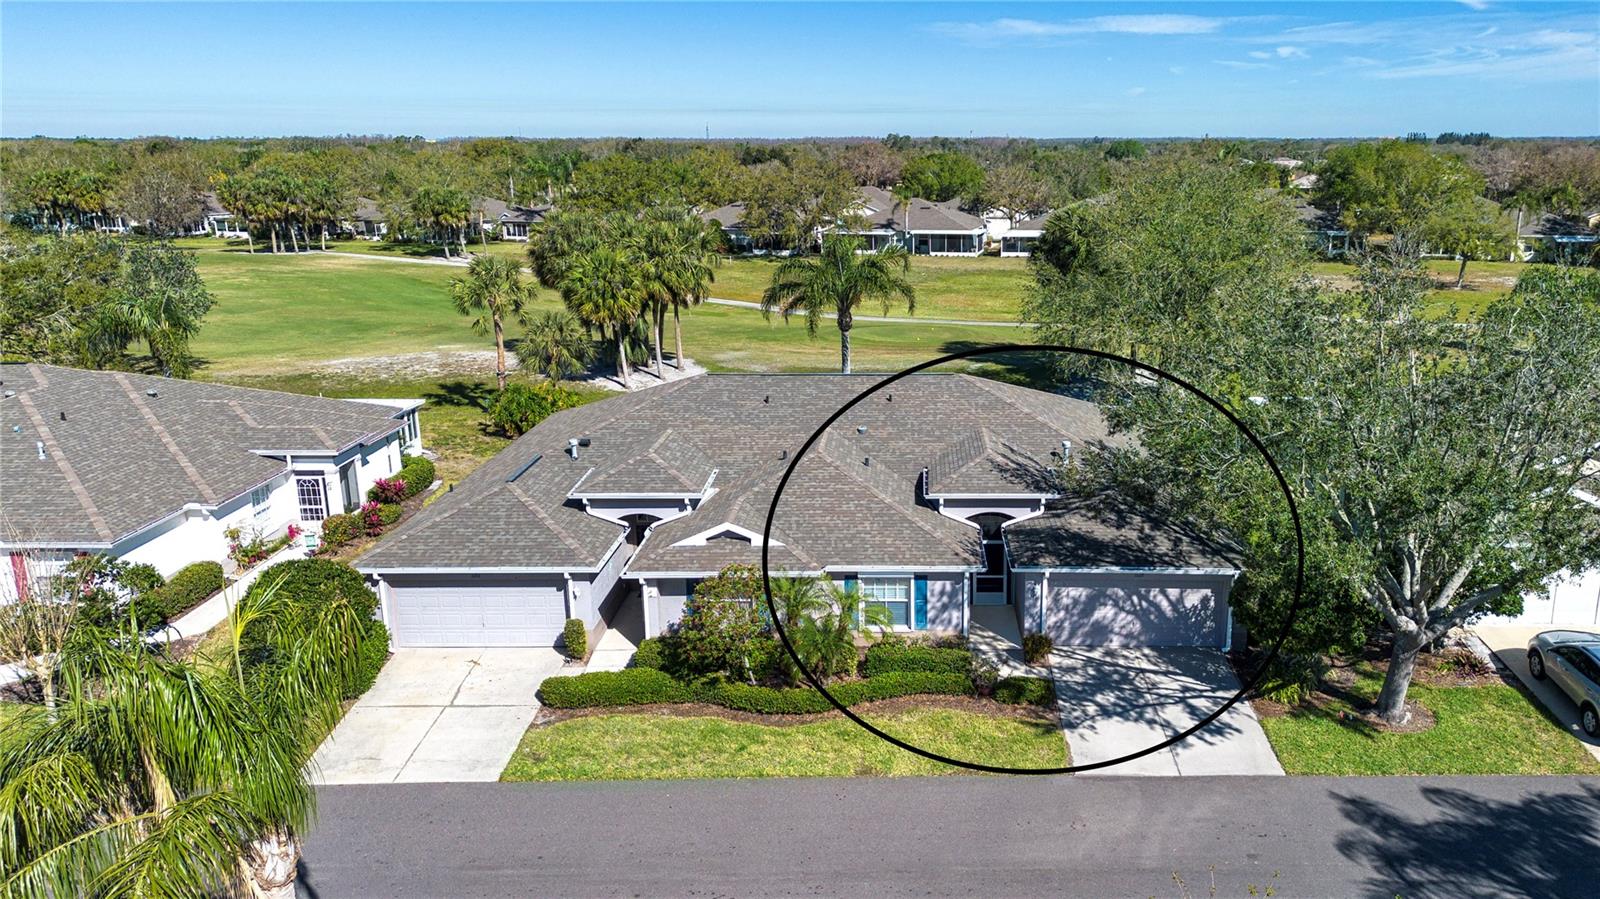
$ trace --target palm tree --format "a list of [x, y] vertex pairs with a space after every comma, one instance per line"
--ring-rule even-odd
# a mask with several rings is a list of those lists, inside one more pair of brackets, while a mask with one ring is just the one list
[[793, 257], [786, 260], [775, 270], [771, 284], [763, 294], [762, 307], [768, 318], [776, 310], [787, 321], [792, 314], [804, 313], [810, 335], [816, 336], [820, 319], [827, 313], [834, 315], [841, 335], [841, 373], [851, 373], [850, 333], [854, 312], [866, 298], [879, 300], [886, 315], [895, 299], [903, 299], [910, 314], [915, 312], [914, 289], [905, 277], [909, 267], [909, 255], [902, 246], [890, 246], [876, 253], [862, 254], [858, 252], [862, 245], [858, 238], [845, 235], [830, 235], [825, 238], [821, 253], [816, 257]]
[[552, 380], [560, 380], [582, 371], [586, 368], [593, 354], [593, 344], [582, 323], [570, 310], [558, 309], [541, 311], [530, 321], [524, 339], [516, 346], [516, 354], [522, 366], [540, 373]]
[[912, 240], [910, 225], [910, 209], [912, 202], [915, 198], [915, 192], [911, 186], [901, 181], [892, 189], [891, 194], [903, 210], [902, 229], [906, 233], [907, 249], [911, 249], [910, 244]]
[[673, 225], [676, 233], [675, 266], [678, 272], [677, 288], [671, 299], [675, 336], [675, 365], [681, 372], [684, 358], [681, 319], [681, 311], [685, 308], [698, 305], [705, 299], [706, 292], [715, 278], [715, 268], [721, 261], [720, 247], [721, 239], [720, 229], [687, 210], [682, 210]]
[[[64, 688], [56, 710], [26, 706], [0, 734], [0, 896], [72, 896], [123, 897], [215, 895], [246, 885], [257, 897], [292, 898], [301, 835], [311, 817], [315, 798], [304, 772], [320, 738], [338, 721], [341, 691], [351, 678], [369, 628], [352, 603], [330, 599], [312, 623], [296, 627], [289, 599], [270, 589], [240, 602], [229, 618], [232, 648], [188, 659], [150, 650], [136, 634], [102, 632], [86, 626], [62, 658], [60, 680]], [[246, 669], [238, 635], [252, 626], [271, 644], [277, 664]]]
[[464, 315], [476, 315], [471, 325], [478, 334], [493, 333], [497, 353], [496, 372], [498, 388], [504, 391], [507, 381], [504, 327], [506, 320], [514, 317], [520, 321], [524, 316], [524, 308], [529, 296], [529, 289], [523, 280], [520, 266], [511, 260], [500, 256], [485, 254], [473, 258], [465, 276], [451, 279], [451, 293], [457, 311]]
[[574, 255], [565, 265], [559, 288], [568, 309], [583, 322], [610, 334], [616, 344], [618, 377], [625, 389], [631, 386], [626, 344], [628, 334], [648, 300], [637, 260], [627, 251], [608, 246], [600, 246]]
[[[853, 674], [857, 664], [857, 638], [873, 641], [893, 622], [884, 605], [870, 603], [856, 590], [842, 588], [830, 579], [822, 582], [807, 578], [783, 578], [774, 582], [773, 598], [786, 633], [799, 658], [813, 674], [823, 679]], [[802, 673], [785, 652], [781, 660], [791, 682], [799, 682]]]

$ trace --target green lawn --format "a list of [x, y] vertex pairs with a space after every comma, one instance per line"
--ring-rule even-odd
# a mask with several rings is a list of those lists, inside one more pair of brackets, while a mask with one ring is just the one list
[[[917, 256], [912, 258], [909, 279], [916, 291], [916, 317], [994, 321], [1014, 321], [1018, 319], [1024, 294], [1032, 279], [1025, 259], [989, 257], [966, 258]], [[781, 260], [766, 258], [738, 258], [725, 261], [717, 270], [711, 294], [720, 298], [759, 301]], [[882, 315], [881, 306], [866, 306], [860, 312], [867, 315]], [[906, 311], [902, 308], [890, 310], [890, 315], [905, 316]]]
[[[501, 777], [503, 781], [625, 780], [826, 776], [903, 776], [960, 773], [966, 770], [927, 760], [886, 743], [844, 718], [790, 726], [769, 726], [736, 722], [714, 717], [678, 717], [622, 714], [579, 718], [529, 729]], [[1067, 764], [1064, 740], [1054, 723], [1024, 721], [945, 709], [926, 709], [868, 718], [889, 733], [930, 750], [955, 758], [1016, 767], [1057, 767]]]
[[[1302, 708], [1280, 717], [1263, 717], [1262, 725], [1287, 773], [1313, 775], [1476, 775], [1600, 774], [1600, 765], [1575, 739], [1557, 726], [1528, 698], [1511, 686], [1498, 685], [1438, 687], [1412, 685], [1410, 696], [1435, 714], [1436, 726], [1422, 733], [1382, 733], [1355, 719], [1341, 719], [1338, 713], [1350, 711], [1350, 705], [1337, 701], [1318, 709]], [[1381, 681], [1371, 669], [1361, 669], [1351, 692], [1367, 702], [1376, 697]]]
[[[1440, 316], [1454, 309], [1457, 318], [1474, 318], [1493, 301], [1510, 293], [1520, 275], [1528, 269], [1528, 264], [1508, 262], [1469, 262], [1462, 290], [1453, 289], [1460, 262], [1446, 259], [1431, 259], [1423, 261], [1436, 286], [1429, 299], [1428, 310]], [[1316, 277], [1331, 285], [1348, 289], [1353, 287], [1356, 268], [1353, 264], [1335, 261], [1323, 261], [1312, 264], [1312, 272]]]

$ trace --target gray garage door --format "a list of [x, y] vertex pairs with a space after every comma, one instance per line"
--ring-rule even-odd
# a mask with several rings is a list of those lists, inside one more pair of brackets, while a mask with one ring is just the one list
[[1049, 600], [1045, 612], [1046, 631], [1058, 645], [1125, 646], [1222, 646], [1225, 642], [1229, 579], [1197, 576], [1147, 574], [1075, 575], [1051, 574]]
[[564, 595], [560, 587], [519, 586], [515, 587], [396, 587], [391, 594], [395, 645], [411, 647], [554, 646], [565, 621]]

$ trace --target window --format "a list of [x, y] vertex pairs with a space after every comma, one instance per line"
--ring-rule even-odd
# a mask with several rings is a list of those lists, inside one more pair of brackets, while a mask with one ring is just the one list
[[912, 585], [911, 577], [862, 577], [859, 582], [858, 590], [867, 606], [878, 606], [888, 610], [892, 626], [901, 627], [909, 626]]
[[300, 517], [303, 522], [318, 522], [327, 518], [327, 501], [324, 480], [320, 475], [297, 477], [296, 484]]
[[270, 485], [262, 485], [253, 489], [251, 493], [251, 501], [253, 516], [258, 523], [269, 517], [270, 509], [270, 500], [271, 490]]

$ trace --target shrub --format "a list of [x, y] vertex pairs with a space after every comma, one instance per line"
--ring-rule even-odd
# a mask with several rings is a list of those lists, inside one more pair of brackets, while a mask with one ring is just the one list
[[916, 671], [967, 674], [971, 665], [971, 656], [966, 650], [939, 648], [885, 642], [874, 645], [866, 652], [865, 673], [869, 678], [892, 672]]
[[252, 598], [276, 584], [279, 596], [310, 609], [344, 599], [352, 602], [361, 615], [368, 618], [376, 612], [378, 601], [362, 574], [347, 564], [319, 558], [285, 560], [269, 568], [251, 585], [246, 595]]
[[999, 677], [998, 669], [992, 664], [979, 661], [974, 657], [970, 671], [970, 681], [973, 689], [976, 694], [983, 697], [988, 697], [993, 695], [998, 683]]
[[177, 571], [167, 583], [151, 592], [155, 607], [168, 619], [182, 615], [222, 589], [227, 584], [221, 564], [213, 561], [204, 561], [191, 564]]
[[491, 421], [502, 432], [514, 438], [522, 435], [553, 413], [580, 405], [582, 400], [572, 391], [547, 381], [532, 384], [512, 383], [499, 392], [487, 410]]
[[359, 518], [360, 526], [366, 536], [377, 536], [381, 534], [384, 526], [380, 509], [380, 504], [370, 501], [363, 504], [356, 514]]
[[646, 638], [639, 643], [631, 664], [637, 668], [660, 670], [664, 669], [667, 663], [668, 649], [664, 644], [665, 638]]
[[387, 527], [398, 521], [402, 516], [404, 512], [403, 507], [396, 503], [384, 503], [379, 505], [378, 510], [378, 515], [382, 526]]
[[385, 625], [381, 621], [374, 619], [358, 650], [355, 672], [344, 693], [344, 699], [358, 698], [370, 689], [389, 655], [390, 635]]
[[392, 478], [378, 478], [367, 492], [367, 500], [381, 504], [394, 504], [398, 503], [411, 494], [407, 493], [407, 484], [403, 475]]
[[730, 574], [731, 568], [699, 584], [674, 633], [675, 660], [683, 670], [675, 672], [692, 677], [724, 675], [746, 680], [755, 670], [751, 660], [751, 646], [762, 636], [764, 621], [744, 596], [748, 596], [745, 571]]
[[[727, 708], [759, 714], [804, 714], [828, 711], [835, 707], [821, 693], [808, 687], [786, 688], [782, 689], [736, 683], [723, 683], [701, 688], [701, 699]], [[845, 706], [852, 706], [860, 703], [917, 694], [971, 695], [971, 683], [965, 675], [935, 672], [893, 672], [879, 677], [829, 686], [829, 693]]]
[[402, 466], [397, 476], [405, 485], [405, 496], [409, 498], [416, 495], [429, 488], [435, 479], [436, 473], [434, 463], [426, 458], [406, 456], [402, 460]]
[[1053, 641], [1047, 634], [1026, 634], [1022, 641], [1022, 652], [1025, 663], [1031, 666], [1038, 665], [1045, 662], [1054, 648]]
[[335, 514], [324, 519], [321, 528], [321, 545], [328, 549], [336, 549], [350, 542], [364, 533], [364, 525], [358, 516], [349, 514]]
[[125, 566], [119, 580], [120, 584], [135, 596], [143, 595], [162, 586], [166, 582], [156, 567], [147, 563], [133, 563]]
[[592, 672], [574, 676], [546, 677], [538, 691], [539, 700], [545, 705], [554, 708], [610, 707], [658, 703], [677, 703], [694, 701], [695, 689], [662, 672], [647, 668], [630, 668], [611, 672]]
[[1048, 678], [1029, 676], [1014, 676], [1001, 679], [996, 683], [994, 690], [994, 699], [999, 702], [1017, 705], [1029, 705], [1048, 706], [1053, 704], [1056, 699], [1053, 682]]
[[574, 659], [584, 659], [587, 654], [587, 631], [582, 620], [575, 618], [567, 620], [563, 628], [562, 639], [568, 657]]
[[1306, 700], [1321, 682], [1326, 670], [1326, 665], [1320, 656], [1314, 654], [1282, 653], [1274, 661], [1272, 665], [1262, 676], [1255, 689], [1259, 697], [1288, 706], [1297, 705]]

